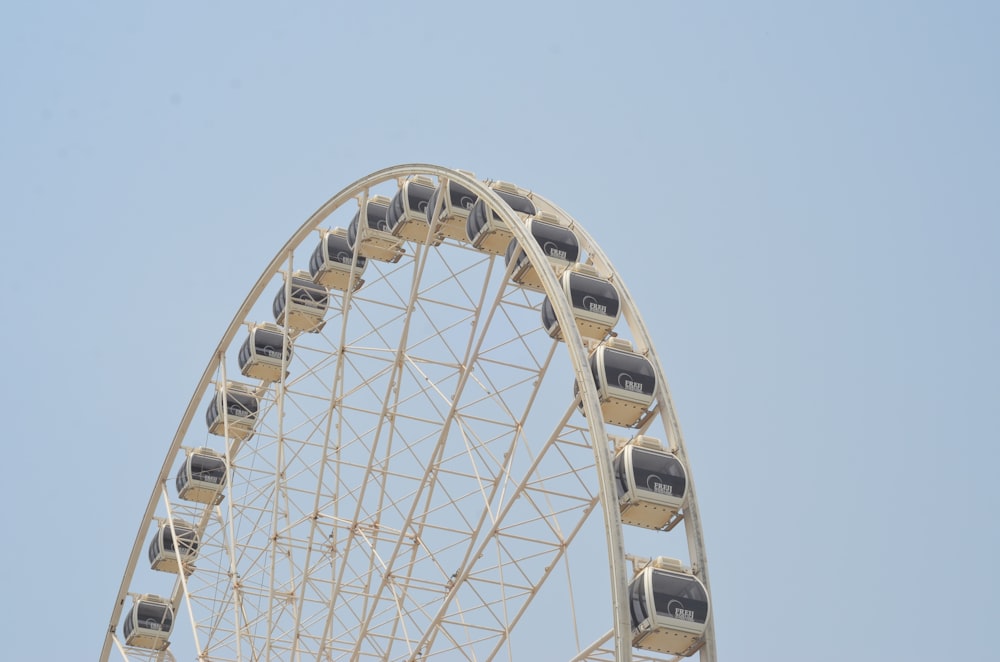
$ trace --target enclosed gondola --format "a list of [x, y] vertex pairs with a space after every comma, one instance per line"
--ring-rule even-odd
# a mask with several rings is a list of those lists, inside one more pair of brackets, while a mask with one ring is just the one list
[[[548, 263], [558, 277], [572, 264], [578, 260], [580, 255], [579, 241], [571, 229], [558, 224], [556, 217], [544, 211], [540, 211], [526, 220], [526, 225], [546, 256]], [[511, 279], [522, 286], [536, 290], [543, 289], [536, 267], [529, 260], [526, 252], [520, 249], [516, 239], [512, 239], [508, 244], [505, 255], [505, 264], [509, 266], [514, 262], [511, 272]]]
[[340, 227], [321, 233], [321, 240], [312, 254], [310, 260], [310, 274], [314, 282], [326, 288], [344, 291], [360, 289], [364, 282], [361, 276], [365, 270], [367, 259], [360, 255], [354, 261], [354, 254], [347, 237], [347, 230]]
[[[444, 180], [435, 190], [428, 202], [426, 216], [428, 223], [432, 225], [432, 232], [451, 239], [468, 242], [466, 225], [469, 214], [478, 196], [463, 185], [449, 180]], [[471, 176], [473, 173], [465, 173]]]
[[292, 355], [291, 339], [286, 337], [281, 327], [270, 323], [253, 324], [238, 354], [238, 364], [243, 376], [269, 381], [279, 381], [283, 375], [287, 375], [287, 365]]
[[[467, 239], [476, 248], [485, 252], [503, 256], [514, 235], [496, 211], [491, 208], [484, 199], [478, 199], [469, 214], [467, 224]], [[508, 206], [523, 219], [535, 215], [538, 211], [526, 192], [507, 182], [493, 181], [488, 184]]]
[[658, 440], [643, 436], [638, 436], [619, 450], [615, 457], [613, 465], [617, 488], [618, 499], [622, 523], [652, 529], [663, 529], [675, 524], [678, 512], [683, 506], [687, 488], [687, 473], [683, 464], [675, 455], [664, 449]]
[[234, 382], [227, 382], [225, 386], [216, 389], [215, 397], [211, 399], [206, 410], [206, 423], [210, 434], [241, 440], [248, 438], [253, 432], [259, 407], [259, 400], [251, 386]]
[[629, 585], [629, 596], [632, 632], [632, 642], [635, 647], [667, 654], [687, 656], [693, 654], [701, 645], [710, 615], [710, 600], [706, 588], [698, 578], [683, 569], [679, 561], [661, 557], [638, 573]]
[[[577, 328], [583, 337], [601, 341], [610, 333], [620, 318], [620, 297], [616, 287], [608, 280], [600, 277], [595, 269], [588, 264], [576, 263], [559, 277], [563, 292], [570, 303]], [[548, 334], [556, 340], [563, 340], [563, 333], [555, 314], [551, 301], [546, 297], [542, 304], [542, 324]]]
[[407, 240], [430, 245], [440, 245], [443, 235], [431, 231], [432, 227], [428, 220], [428, 210], [431, 199], [435, 192], [435, 186], [430, 178], [418, 174], [403, 181], [390, 203], [387, 215], [387, 227], [396, 236]]
[[174, 618], [174, 612], [170, 601], [157, 595], [144, 594], [136, 598], [130, 610], [126, 612], [122, 623], [125, 646], [155, 650], [165, 650], [169, 645], [169, 636], [172, 629]]
[[176, 474], [175, 483], [179, 498], [184, 500], [207, 504], [217, 504], [221, 502], [228, 475], [228, 467], [224, 456], [210, 448], [198, 448], [187, 453]]
[[172, 526], [170, 521], [162, 522], [150, 543], [148, 550], [148, 558], [153, 570], [178, 573], [182, 570], [188, 575], [193, 569], [192, 563], [196, 559], [199, 543], [199, 537], [196, 529], [193, 525], [175, 520]]
[[[608, 342], [600, 345], [591, 353], [589, 361], [592, 375], [595, 382], [603, 417], [606, 423], [627, 427], [636, 427], [655, 398], [656, 374], [651, 362], [645, 357], [633, 351], [629, 342], [618, 338], [611, 338]], [[580, 386], [575, 383], [575, 393]], [[579, 407], [583, 410], [582, 399]]]
[[317, 332], [322, 330], [329, 303], [329, 292], [325, 287], [314, 282], [308, 272], [297, 271], [292, 274], [291, 282], [284, 282], [274, 297], [272, 310], [277, 324], [286, 326], [294, 331]]
[[364, 202], [356, 213], [348, 228], [348, 244], [353, 253], [355, 243], [358, 243], [358, 254], [370, 259], [389, 262], [397, 262], [404, 252], [403, 246], [405, 240], [392, 234], [387, 223], [387, 218], [390, 198], [380, 195], [373, 195]]

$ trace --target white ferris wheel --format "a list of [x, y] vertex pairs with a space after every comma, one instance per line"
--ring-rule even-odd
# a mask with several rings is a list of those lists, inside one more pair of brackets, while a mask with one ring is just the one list
[[310, 661], [343, 660], [670, 660], [691, 656], [716, 661], [705, 548], [688, 458], [658, 356], [635, 303], [607, 257], [576, 220], [542, 196], [513, 185], [434, 165], [412, 164], [387, 168], [357, 180], [329, 200], [297, 230], [269, 264], [228, 326], [195, 390], [157, 476], [112, 610], [100, 660]]

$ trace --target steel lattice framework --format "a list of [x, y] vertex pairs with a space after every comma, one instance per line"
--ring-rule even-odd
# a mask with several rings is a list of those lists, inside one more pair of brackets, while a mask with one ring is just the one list
[[[284, 332], [293, 349], [280, 381], [248, 380], [240, 375], [234, 359], [250, 323], [270, 320], [271, 295], [289, 282], [284, 276], [307, 267], [318, 229], [347, 225], [359, 204], [377, 193], [392, 193], [405, 178], [418, 175], [461, 183], [495, 208], [533, 264], [545, 264], [545, 256], [524, 225], [490, 186], [465, 172], [413, 163], [380, 170], [343, 189], [303, 224], [265, 269], [222, 338], [194, 392], [158, 475], [114, 604], [101, 659], [299, 660], [540, 659], [531, 651], [544, 644], [545, 659], [628, 661], [672, 659], [632, 648], [626, 588], [630, 575], [610, 463], [616, 440], [636, 434], [663, 436], [685, 463], [687, 455], [660, 361], [635, 303], [604, 253], [576, 220], [536, 193], [530, 199], [576, 233], [586, 259], [621, 291], [623, 316], [617, 329], [651, 360], [659, 375], [656, 401], [635, 431], [604, 424], [587, 362], [591, 344], [580, 337], [552, 270], [539, 269], [543, 293], [512, 284], [505, 260], [449, 238], [438, 246], [409, 241], [399, 262], [369, 261], [360, 290], [332, 292], [324, 327], [317, 333]], [[178, 615], [171, 648], [162, 652], [126, 647], [120, 627], [128, 595], [149, 592], [169, 597]], [[194, 420], [219, 386], [232, 379], [250, 384], [261, 403], [253, 435], [244, 440], [211, 436]], [[179, 500], [172, 478], [187, 449], [212, 445], [224, 454], [231, 470], [221, 504], [209, 505]], [[201, 539], [191, 574], [153, 573], [140, 564], [146, 542], [162, 521], [195, 523]], [[682, 542], [694, 573], [708, 586], [707, 564], [693, 480], [680, 527], [656, 535]], [[540, 326], [540, 306], [547, 293], [567, 334], [564, 342], [553, 341]], [[704, 662], [716, 660], [711, 621], [698, 654]]]

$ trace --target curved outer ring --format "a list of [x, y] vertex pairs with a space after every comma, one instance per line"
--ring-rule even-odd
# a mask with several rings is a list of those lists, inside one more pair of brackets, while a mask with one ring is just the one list
[[[665, 416], [670, 440], [675, 447], [675, 451], [687, 469], [687, 494], [684, 509], [685, 529], [690, 558], [695, 572], [704, 585], [711, 599], [712, 594], [709, 579], [706, 549], [701, 524], [700, 512], [698, 508], [694, 481], [681, 429], [662, 365], [653, 344], [652, 339], [624, 282], [617, 278], [615, 282], [623, 303], [623, 314], [638, 344], [645, 348], [645, 355], [652, 363], [657, 376], [657, 399], [661, 407], [661, 415]], [[581, 226], [574, 223], [574, 230], [597, 266], [604, 272], [616, 274], [608, 257], [599, 246]], [[714, 630], [714, 619], [710, 615], [705, 634], [705, 643], [700, 652], [702, 662], [716, 662], [717, 658]], [[573, 219], [567, 213], [546, 198], [535, 195], [556, 210], [566, 219]], [[600, 486], [604, 489], [603, 479]]]
[[[153, 518], [163, 487], [168, 479], [188, 428], [219, 364], [253, 306], [282, 265], [287, 262], [293, 251], [334, 211], [360, 193], [389, 180], [416, 174], [424, 174], [455, 181], [488, 201], [510, 230], [533, 264], [544, 264], [547, 259], [527, 227], [491, 188], [475, 178], [460, 171], [429, 164], [403, 164], [379, 170], [357, 180], [332, 197], [307, 219], [274, 256], [234, 316], [205, 369], [179, 424], [146, 507], [113, 608], [100, 659], [106, 661], [114, 642], [114, 635], [145, 540], [146, 524]], [[608, 552], [614, 620], [613, 636], [616, 662], [632, 662], [631, 630], [627, 592], [628, 581], [621, 521], [612, 474], [612, 456], [607, 444], [602, 442], [593, 445]], [[588, 361], [588, 353], [574, 321], [572, 310], [553, 271], [539, 268], [538, 274], [561, 327], [573, 366], [576, 383], [582, 385], [583, 406], [593, 441], [608, 439]], [[707, 563], [693, 483], [689, 476], [689, 496], [685, 511], [687, 539], [692, 561], [699, 576], [708, 589]], [[616, 283], [621, 295], [626, 320], [661, 378], [663, 372], [649, 335], [624, 284], [619, 279]], [[584, 248], [605, 272], [614, 274], [607, 256], [573, 218], [543, 197], [533, 194], [557, 211], [578, 235]], [[672, 438], [686, 463], [686, 452], [665, 380], [657, 378], [657, 397], [667, 413]], [[710, 619], [701, 658], [706, 662], [715, 662], [714, 628]], [[176, 610], [181, 596], [173, 595], [173, 602]]]

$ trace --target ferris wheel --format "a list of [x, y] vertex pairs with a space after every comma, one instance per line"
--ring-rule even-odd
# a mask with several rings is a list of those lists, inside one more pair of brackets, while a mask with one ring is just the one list
[[115, 600], [100, 660], [616, 660], [716, 659], [705, 546], [689, 462], [660, 361], [635, 303], [605, 254], [579, 223], [554, 203], [520, 186], [434, 165], [412, 164], [381, 169], [342, 189], [303, 224], [273, 258], [226, 329], [191, 398], [155, 482]]

